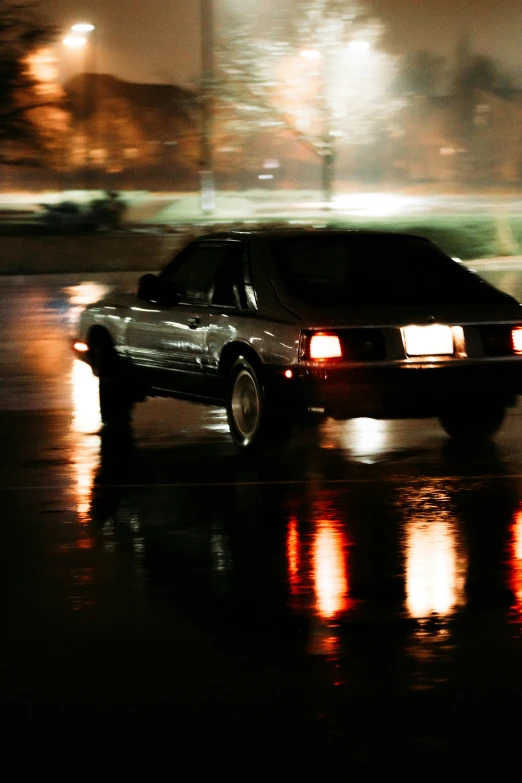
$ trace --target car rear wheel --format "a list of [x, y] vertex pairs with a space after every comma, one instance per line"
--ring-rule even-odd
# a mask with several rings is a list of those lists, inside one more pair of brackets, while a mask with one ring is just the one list
[[125, 426], [129, 424], [134, 401], [133, 386], [128, 375], [124, 370], [124, 364], [114, 349], [109, 337], [100, 337], [93, 342], [91, 347], [92, 365], [93, 372], [99, 379], [99, 403], [101, 420], [104, 425]]
[[439, 418], [441, 425], [449, 436], [454, 439], [464, 441], [483, 441], [492, 437], [500, 429], [506, 414], [506, 407], [501, 401], [492, 400], [481, 403], [465, 403], [449, 407]]
[[227, 399], [227, 416], [230, 431], [235, 444], [244, 452], [252, 452], [282, 447], [288, 440], [293, 430], [293, 422], [289, 413], [279, 408], [276, 400], [269, 397], [253, 365], [245, 357], [239, 357], [232, 368]]

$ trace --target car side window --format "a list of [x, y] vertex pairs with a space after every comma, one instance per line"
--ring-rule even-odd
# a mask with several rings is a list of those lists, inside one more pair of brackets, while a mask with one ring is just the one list
[[209, 305], [217, 273], [222, 261], [229, 251], [227, 247], [208, 244], [195, 244], [190, 246], [183, 252], [178, 261], [166, 269], [162, 277], [162, 281], [166, 287], [171, 285], [178, 293], [180, 304]]
[[224, 307], [245, 307], [244, 281], [243, 279], [244, 257], [244, 247], [240, 244], [234, 244], [230, 248], [222, 260], [217, 271], [212, 293], [211, 301], [212, 305]]

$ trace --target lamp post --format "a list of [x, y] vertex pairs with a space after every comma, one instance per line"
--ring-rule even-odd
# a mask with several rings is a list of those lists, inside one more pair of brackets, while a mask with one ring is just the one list
[[[321, 172], [324, 210], [331, 208], [337, 151], [337, 138], [344, 136], [345, 131], [335, 126], [334, 121], [339, 110], [335, 108], [343, 104], [339, 96], [334, 92], [340, 73], [348, 71], [354, 74], [354, 62], [358, 62], [371, 51], [371, 43], [357, 36], [337, 50], [337, 58], [335, 58], [336, 49], [332, 46], [328, 47], [303, 49], [298, 54], [309, 63], [320, 83], [318, 92], [319, 104], [319, 112], [321, 120]], [[345, 62], [349, 69], [342, 69], [339, 54], [349, 58]]]
[[88, 61], [89, 45], [88, 36], [96, 29], [92, 23], [82, 22], [71, 25], [70, 34], [63, 39], [63, 43], [70, 48], [78, 50], [82, 50], [84, 54], [82, 67], [83, 83], [83, 109], [82, 113], [83, 121], [83, 180], [84, 190], [89, 190], [88, 155], [87, 132], [87, 120], [89, 108], [88, 69]]
[[302, 50], [299, 55], [308, 62], [313, 69], [313, 74], [319, 78], [318, 103], [321, 126], [320, 131], [320, 145], [321, 175], [323, 198], [323, 209], [327, 210], [331, 208], [333, 179], [336, 156], [335, 135], [331, 127], [331, 107], [328, 92], [331, 86], [328, 81], [329, 77], [326, 71], [330, 63], [325, 62], [329, 53], [325, 56], [320, 49], [311, 48]]
[[214, 182], [211, 138], [212, 134], [212, 96], [214, 61], [213, 52], [213, 0], [200, 0], [201, 52], [202, 78], [201, 125], [200, 171], [201, 211], [205, 213], [213, 213], [215, 206], [215, 186]]

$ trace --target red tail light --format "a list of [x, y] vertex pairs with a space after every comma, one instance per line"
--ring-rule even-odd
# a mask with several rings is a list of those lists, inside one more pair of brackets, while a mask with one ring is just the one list
[[309, 344], [309, 353], [310, 359], [315, 360], [338, 358], [342, 356], [341, 344], [338, 335], [324, 334], [319, 333], [311, 336]]
[[511, 336], [512, 347], [514, 352], [518, 354], [522, 354], [522, 327], [516, 327], [512, 329]]

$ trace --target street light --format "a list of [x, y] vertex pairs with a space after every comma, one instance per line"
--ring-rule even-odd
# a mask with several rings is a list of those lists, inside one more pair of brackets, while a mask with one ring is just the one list
[[[332, 93], [332, 89], [344, 69], [339, 67], [339, 61], [332, 63], [332, 57], [336, 52], [331, 47], [323, 46], [322, 51], [318, 48], [307, 48], [300, 51], [299, 56], [308, 62], [306, 69], [309, 76], [315, 76], [320, 80], [319, 99], [319, 110], [322, 117], [321, 170], [324, 201], [324, 209], [331, 209], [332, 189], [335, 162], [337, 157], [336, 139], [344, 137], [344, 131], [339, 128], [332, 127], [332, 120], [347, 114], [338, 108], [338, 102]], [[365, 60], [372, 47], [369, 41], [359, 37], [355, 37], [345, 44], [337, 47], [337, 54], [341, 55], [350, 70], [353, 70], [353, 64]]]
[[78, 23], [71, 26], [71, 30], [76, 33], [87, 33], [92, 32], [95, 28], [95, 26], [89, 23]]
[[362, 53], [367, 51], [371, 48], [371, 44], [368, 41], [360, 39], [353, 39], [349, 44], [349, 49], [353, 52], [358, 53]]
[[89, 102], [87, 73], [88, 53], [88, 36], [96, 29], [93, 24], [85, 22], [81, 22], [72, 25], [70, 29], [70, 34], [63, 39], [63, 44], [72, 49], [83, 50], [84, 54], [82, 67], [83, 73], [83, 167], [84, 190], [88, 190], [88, 156], [87, 133], [87, 121]]
[[308, 60], [317, 60], [321, 59], [321, 54], [318, 50], [314, 49], [308, 49], [300, 51], [300, 56]]
[[71, 35], [64, 38], [63, 42], [68, 48], [77, 49], [81, 49], [87, 44], [87, 40], [84, 36], [76, 35]]

